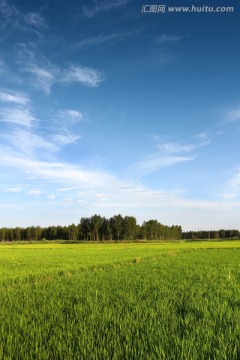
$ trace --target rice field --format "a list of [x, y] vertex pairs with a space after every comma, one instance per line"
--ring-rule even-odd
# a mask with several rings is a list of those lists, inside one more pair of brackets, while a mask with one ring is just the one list
[[236, 360], [240, 359], [240, 241], [228, 242], [177, 243], [155, 244], [84, 244], [80, 245], [64, 244], [23, 244], [0, 245], [0, 360], [56, 359], [63, 360], [79, 359], [88, 360], [99, 359], [108, 360], [147, 359]]

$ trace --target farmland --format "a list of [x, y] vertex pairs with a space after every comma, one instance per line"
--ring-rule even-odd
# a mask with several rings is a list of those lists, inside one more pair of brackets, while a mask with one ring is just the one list
[[240, 241], [221, 242], [134, 244], [27, 244], [0, 245], [0, 359], [37, 359], [41, 360], [48, 359], [138, 359], [218, 359], [236, 360], [240, 358]]

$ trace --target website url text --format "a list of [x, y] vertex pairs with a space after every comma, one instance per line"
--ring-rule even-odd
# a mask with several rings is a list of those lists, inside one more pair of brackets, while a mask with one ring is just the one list
[[194, 6], [196, 5], [188, 6], [176, 6], [156, 5], [142, 5], [142, 7], [141, 12], [146, 13], [164, 13], [168, 12], [169, 13], [233, 13], [234, 11], [234, 7], [226, 6], [219, 6], [217, 7], [204, 5], [200, 6]]

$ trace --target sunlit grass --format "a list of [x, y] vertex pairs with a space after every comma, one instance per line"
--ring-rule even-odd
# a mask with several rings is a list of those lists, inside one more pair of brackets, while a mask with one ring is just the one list
[[0, 246], [0, 302], [1, 306], [0, 319], [0, 359], [62, 359], [137, 359], [219, 359], [236, 360], [240, 358], [240, 242], [210, 243], [149, 244], [73, 245], [54, 244], [4, 245]]

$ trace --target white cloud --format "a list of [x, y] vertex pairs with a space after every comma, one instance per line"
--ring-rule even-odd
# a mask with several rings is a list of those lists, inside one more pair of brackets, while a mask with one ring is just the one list
[[73, 198], [66, 198], [62, 200], [62, 203], [70, 204], [74, 204], [74, 202]]
[[228, 112], [227, 116], [227, 120], [230, 121], [236, 121], [240, 120], [240, 108], [237, 108], [233, 110]]
[[54, 152], [58, 150], [58, 146], [55, 144], [46, 140], [42, 137], [28, 130], [16, 128], [1, 135], [1, 137], [6, 139], [13, 149], [17, 150], [20, 154], [22, 153], [31, 157], [37, 154], [39, 155], [39, 150], [44, 151], [48, 153], [50, 152]]
[[41, 193], [41, 191], [39, 190], [31, 190], [26, 194], [31, 195], [40, 195]]
[[29, 103], [29, 99], [28, 96], [21, 92], [19, 92], [8, 90], [0, 90], [0, 101], [10, 103], [14, 103], [20, 105], [26, 105]]
[[[132, 167], [132, 172], [140, 176], [145, 176], [149, 174], [154, 172], [159, 171], [164, 168], [180, 164], [186, 162], [194, 160], [197, 156], [193, 154], [193, 151], [200, 147], [208, 145], [210, 141], [207, 134], [203, 133], [193, 136], [199, 141], [194, 143], [189, 144], [168, 142], [160, 142], [161, 137], [154, 135], [150, 136], [157, 142], [156, 147], [158, 151], [150, 155], [141, 161], [135, 163]], [[185, 153], [189, 153], [189, 156], [183, 155]]]
[[90, 17], [90, 18], [98, 14], [98, 13], [110, 11], [118, 8], [119, 7], [123, 6], [128, 3], [128, 0], [115, 0], [114, 2], [109, 0], [101, 1], [94, 1], [94, 5], [92, 7], [88, 6], [89, 7], [83, 6], [83, 11], [84, 9], [85, 16]]
[[[91, 68], [71, 64], [68, 68], [61, 69], [55, 66], [51, 63], [45, 59], [43, 62], [47, 63], [44, 66], [38, 65], [35, 56], [28, 65], [23, 65], [23, 70], [33, 76], [32, 80], [32, 84], [37, 88], [41, 89], [47, 94], [51, 94], [51, 89], [53, 84], [60, 83], [70, 84], [76, 82], [86, 86], [93, 87], [97, 87], [103, 80], [103, 73]], [[70, 111], [69, 115], [72, 117], [75, 115]]]
[[[81, 216], [90, 216], [94, 213], [99, 213], [104, 216], [108, 217], [118, 213], [125, 215], [133, 214], [140, 222], [152, 218], [157, 218], [163, 223], [170, 224], [181, 224], [185, 229], [218, 228], [218, 226], [231, 226], [231, 222], [237, 221], [237, 216], [233, 217], [237, 212], [240, 207], [240, 202], [235, 201], [231, 198], [219, 201], [196, 200], [187, 198], [182, 191], [174, 189], [167, 191], [159, 189], [152, 189], [136, 183], [133, 181], [124, 181], [115, 176], [103, 171], [95, 171], [83, 169], [78, 166], [71, 165], [66, 163], [35, 161], [24, 158], [12, 153], [1, 151], [0, 156], [0, 165], [15, 168], [18, 172], [18, 180], [21, 173], [34, 177], [33, 181], [35, 185], [28, 193], [28, 195], [38, 195], [45, 194], [45, 199], [39, 198], [42, 202], [41, 209], [34, 207], [38, 213], [38, 222], [46, 226], [46, 223], [53, 224], [53, 211], [55, 221], [65, 224], [72, 222], [75, 217], [78, 222], [79, 218], [79, 211], [81, 210]], [[68, 215], [62, 213], [60, 205], [61, 203], [69, 207]], [[58, 192], [57, 199], [53, 191], [53, 186], [56, 192], [56, 184], [60, 184], [64, 186]], [[55, 198], [53, 207], [49, 210], [48, 201]], [[44, 219], [40, 217], [44, 208]], [[29, 220], [32, 225], [34, 220]], [[66, 191], [68, 191], [68, 195], [66, 198]]]
[[56, 196], [53, 194], [51, 194], [46, 197], [49, 199], [55, 199]]
[[129, 37], [136, 33], [130, 32], [124, 32], [122, 33], [115, 33], [107, 35], [103, 34], [98, 35], [94, 37], [84, 39], [76, 44], [76, 47], [80, 48], [81, 47], [89, 46], [100, 45], [104, 43], [113, 42], [115, 42], [123, 40], [127, 37]]
[[67, 123], [74, 124], [75, 124], [83, 119], [83, 114], [80, 112], [76, 110], [60, 110], [58, 114], [58, 118], [59, 118], [65, 122]]
[[6, 188], [5, 191], [6, 192], [18, 193], [21, 192], [21, 188], [19, 187], [8, 187], [10, 188]]
[[56, 134], [52, 136], [52, 141], [58, 145], [63, 146], [76, 143], [81, 137], [73, 134], [67, 133], [63, 134]]
[[36, 160], [31, 160], [18, 155], [14, 152], [10, 153], [2, 148], [0, 155], [0, 163], [5, 166], [9, 166], [20, 170], [24, 172], [28, 172], [29, 176], [38, 176], [51, 180], [58, 181], [62, 181], [73, 182], [84, 185], [91, 186], [104, 183], [108, 180], [110, 183], [111, 176], [106, 173], [99, 171], [93, 171], [83, 170], [77, 166], [71, 165], [65, 163], [53, 162], [47, 162]]
[[38, 30], [43, 28], [46, 27], [45, 21], [42, 16], [38, 13], [34, 12], [25, 13], [20, 11], [19, 10], [16, 6], [9, 3], [8, 1], [4, 0], [0, 0], [0, 15], [2, 15], [1, 23], [0, 28], [5, 29], [8, 27], [11, 27], [11, 32], [15, 30], [19, 31], [23, 31], [25, 32], [34, 29], [39, 29]]
[[229, 178], [222, 190], [220, 196], [220, 198], [227, 201], [233, 199], [239, 199], [240, 197], [240, 168], [236, 168], [232, 171], [232, 175]]
[[208, 133], [204, 132], [200, 132], [200, 133], [194, 135], [193, 138], [195, 138], [199, 140], [204, 141], [208, 139], [209, 137]]
[[31, 127], [36, 121], [36, 120], [29, 109], [20, 107], [10, 108], [11, 107], [7, 108], [4, 108], [0, 109], [0, 121], [11, 124], [13, 124], [25, 127]]
[[192, 151], [195, 147], [193, 144], [183, 145], [175, 143], [162, 143], [164, 144], [157, 145], [157, 148], [162, 151], [168, 153], [177, 153], [188, 152]]
[[2, 18], [1, 27], [4, 28], [9, 24], [11, 24], [14, 22], [16, 22], [16, 20], [19, 16], [19, 12], [16, 7], [10, 4], [5, 0], [0, 0], [0, 14], [2, 14]]
[[185, 162], [194, 160], [194, 156], [173, 156], [167, 155], [155, 154], [142, 161], [136, 163], [133, 167], [133, 171], [136, 172], [142, 176], [158, 171], [164, 168], [179, 164]]
[[240, 168], [238, 169], [236, 169], [233, 175], [229, 181], [229, 184], [231, 187], [238, 188], [240, 187]]
[[28, 25], [33, 26], [38, 28], [42, 28], [46, 26], [45, 23], [45, 21], [41, 15], [37, 13], [31, 12], [29, 13], [27, 13], [22, 16], [24, 22]]
[[170, 43], [174, 43], [180, 41], [182, 38], [182, 36], [172, 35], [164, 34], [157, 37], [156, 42], [161, 44]]
[[71, 83], [78, 82], [84, 85], [92, 87], [97, 87], [103, 80], [103, 74], [97, 70], [86, 67], [83, 67], [75, 65], [70, 65], [68, 69], [63, 70], [62, 75], [59, 79], [58, 81], [66, 83]]
[[50, 94], [52, 85], [56, 80], [56, 75], [58, 72], [57, 68], [52, 67], [48, 69], [46, 69], [36, 65], [30, 65], [25, 68], [25, 70], [34, 76], [34, 80], [33, 82], [36, 87], [41, 89], [48, 94]]
[[161, 152], [169, 154], [174, 153], [178, 153], [191, 152], [196, 149], [210, 144], [210, 142], [208, 134], [204, 133], [200, 133], [192, 137], [198, 140], [198, 142], [196, 143], [187, 144], [177, 143], [166, 142], [158, 144], [157, 147]]
[[75, 190], [81, 188], [78, 186], [75, 186], [71, 187], [61, 188], [57, 189], [58, 192], [62, 192]]

